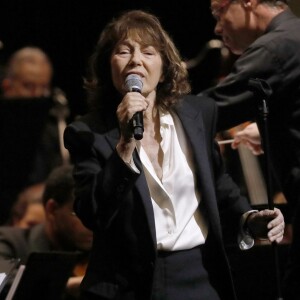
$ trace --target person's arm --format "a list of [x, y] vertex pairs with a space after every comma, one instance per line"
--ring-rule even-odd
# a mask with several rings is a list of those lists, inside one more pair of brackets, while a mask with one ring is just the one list
[[217, 193], [220, 211], [226, 211], [230, 212], [230, 218], [226, 218], [227, 222], [232, 222], [232, 228], [237, 227], [231, 231], [232, 233], [237, 232], [239, 247], [244, 250], [251, 248], [254, 244], [254, 239], [267, 239], [271, 242], [276, 242], [278, 243], [282, 241], [285, 225], [284, 218], [280, 210], [276, 208], [273, 210], [267, 209], [259, 211], [252, 210], [246, 198], [241, 195], [238, 186], [233, 181], [231, 177], [226, 173], [221, 155], [220, 156], [218, 144], [215, 147], [215, 168]]
[[105, 134], [97, 134], [90, 129], [87, 125], [79, 121], [68, 126], [64, 135], [66, 148], [70, 151], [71, 159], [75, 166], [74, 170], [75, 188], [75, 203], [74, 210], [86, 227], [93, 230], [95, 226], [103, 228], [108, 228], [116, 215], [120, 206], [132, 188], [139, 175], [130, 168], [121, 158], [117, 152], [108, 142]]
[[241, 55], [235, 63], [229, 75], [216, 86], [201, 93], [214, 99], [218, 106], [219, 114], [217, 128], [218, 131], [225, 130], [231, 128], [247, 121], [253, 121], [258, 109], [256, 100], [253, 95], [248, 86], [249, 79], [254, 78], [259, 78], [267, 81], [273, 90], [273, 92], [276, 92], [276, 87], [280, 86], [280, 81], [283, 80], [281, 72], [282, 67], [274, 52], [268, 49], [268, 45], [260, 45], [254, 44]]

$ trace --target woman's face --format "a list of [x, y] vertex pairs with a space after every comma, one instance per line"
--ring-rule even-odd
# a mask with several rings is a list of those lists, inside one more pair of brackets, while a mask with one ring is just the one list
[[113, 51], [111, 57], [111, 66], [112, 80], [115, 87], [123, 96], [127, 91], [124, 84], [126, 77], [130, 74], [136, 74], [141, 77], [143, 83], [142, 94], [146, 96], [156, 89], [158, 83], [163, 80], [163, 62], [160, 53], [151, 45], [144, 46], [134, 40], [129, 38], [118, 44]]

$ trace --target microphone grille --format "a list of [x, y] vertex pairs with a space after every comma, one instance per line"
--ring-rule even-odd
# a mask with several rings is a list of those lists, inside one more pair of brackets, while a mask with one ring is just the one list
[[125, 84], [126, 90], [130, 92], [130, 91], [135, 90], [141, 91], [143, 86], [143, 83], [139, 75], [135, 74], [131, 74], [126, 77]]

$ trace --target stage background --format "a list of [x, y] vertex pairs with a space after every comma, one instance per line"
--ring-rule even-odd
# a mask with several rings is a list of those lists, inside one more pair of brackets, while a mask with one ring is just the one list
[[[93, 50], [103, 26], [114, 16], [118, 15], [121, 11], [129, 9], [145, 9], [157, 15], [165, 28], [169, 32], [184, 58], [191, 58], [199, 52], [205, 43], [213, 37], [214, 21], [210, 13], [210, 0], [196, 1], [192, 0], [180, 1], [174, 0], [170, 1], [132, 0], [70, 1], [63, 0], [59, 1], [20, 0], [0, 1], [0, 40], [3, 44], [0, 55], [2, 65], [12, 52], [23, 46], [30, 45], [38, 46], [45, 50], [53, 62], [55, 71], [53, 84], [64, 90], [67, 95], [73, 114], [81, 114], [85, 112], [84, 92], [82, 88], [82, 79], [85, 74], [87, 60]], [[200, 88], [208, 86], [209, 77], [207, 68], [203, 74], [203, 81]]]
[[[71, 118], [86, 113], [85, 94], [82, 85], [88, 58], [92, 53], [100, 33], [106, 23], [123, 10], [132, 9], [146, 9], [159, 17], [165, 29], [169, 32], [180, 51], [184, 59], [188, 60], [198, 55], [204, 48], [208, 41], [217, 38], [214, 34], [214, 22], [210, 10], [210, 0], [203, 0], [199, 1], [191, 0], [180, 1], [176, 0], [163, 0], [159, 1], [143, 0], [138, 1], [134, 0], [62, 0], [58, 1], [38, 0], [2, 0], [0, 4], [0, 76], [4, 65], [11, 53], [22, 47], [30, 45], [41, 47], [49, 56], [53, 63], [55, 71], [53, 85], [62, 89], [66, 94], [71, 110]], [[274, 299], [274, 280], [269, 280], [268, 273], [275, 271], [270, 268], [273, 264], [271, 247], [256, 247], [248, 252], [242, 252], [234, 246], [228, 244], [230, 257], [239, 294], [243, 300], [253, 299], [262, 300]], [[190, 73], [194, 91], [200, 91], [210, 86], [219, 74], [220, 68], [217, 51], [213, 50], [207, 53], [197, 68]], [[291, 7], [296, 14], [300, 16], [300, 0], [291, 0]], [[280, 247], [281, 267], [284, 265], [286, 256], [286, 246]], [[265, 291], [269, 297], [265, 296]]]
[[[2, 47], [0, 51], [0, 62], [2, 66], [12, 52], [26, 45], [33, 45], [38, 46], [45, 50], [52, 60], [55, 71], [53, 85], [61, 88], [67, 95], [73, 116], [86, 113], [85, 96], [82, 84], [88, 57], [92, 52], [103, 26], [121, 11], [129, 9], [145, 9], [157, 15], [165, 28], [169, 32], [185, 60], [192, 58], [200, 52], [208, 41], [215, 38], [214, 31], [214, 21], [210, 12], [210, 0], [195, 1], [191, 0], [180, 1], [176, 0], [165, 0], [161, 1], [149, 0], [88, 0], [82, 1], [62, 0], [58, 1], [22, 0], [10, 0], [8, 1], [0, 1], [0, 39]], [[219, 66], [214, 53], [208, 53], [199, 67], [191, 73], [191, 79], [196, 93], [210, 86], [217, 75]], [[291, 6], [296, 13], [300, 15], [300, 5], [299, 0], [291, 0]]]

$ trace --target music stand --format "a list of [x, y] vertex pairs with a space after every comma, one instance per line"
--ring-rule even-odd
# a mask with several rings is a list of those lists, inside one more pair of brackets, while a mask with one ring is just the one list
[[78, 254], [73, 252], [35, 252], [30, 254], [26, 266], [22, 265], [20, 267], [20, 273], [16, 275], [15, 280], [12, 284], [5, 300], [51, 300], [55, 299], [57, 300], [62, 299], [67, 281], [71, 274], [78, 258]]
[[15, 271], [19, 265], [20, 261], [20, 259], [6, 259], [2, 258], [4, 259], [0, 259], [0, 295], [6, 286], [12, 279]]

